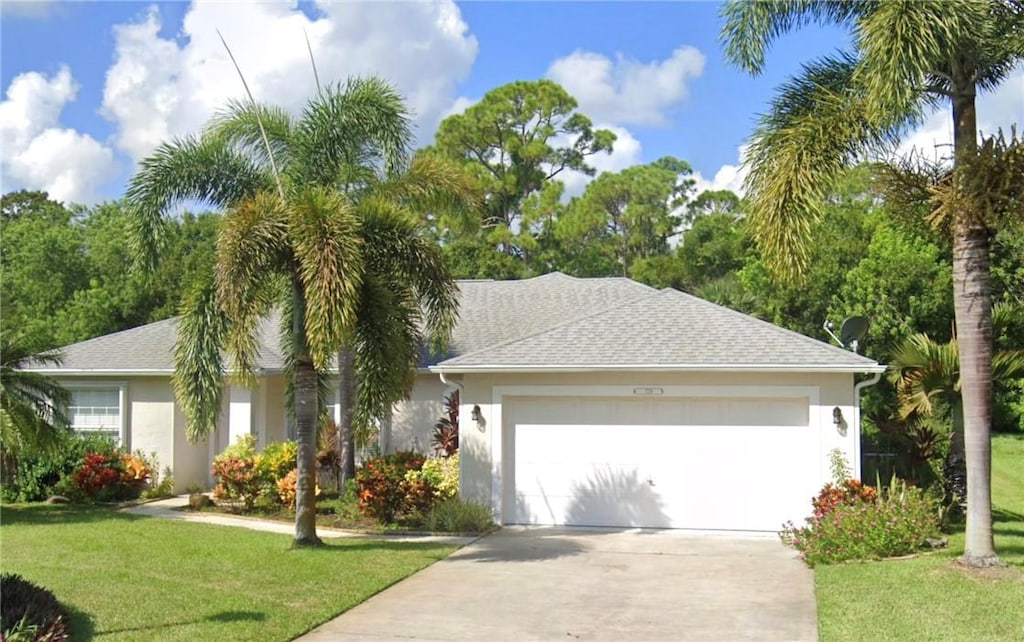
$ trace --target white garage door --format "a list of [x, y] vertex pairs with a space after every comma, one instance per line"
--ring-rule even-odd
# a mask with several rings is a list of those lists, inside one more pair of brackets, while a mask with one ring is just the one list
[[808, 514], [809, 500], [819, 488], [821, 477], [820, 441], [816, 431], [810, 427], [808, 398], [683, 398], [525, 397], [505, 400], [506, 426], [504, 452], [513, 455], [505, 467], [505, 521], [522, 524], [539, 524], [777, 531], [785, 520], [799, 521]]

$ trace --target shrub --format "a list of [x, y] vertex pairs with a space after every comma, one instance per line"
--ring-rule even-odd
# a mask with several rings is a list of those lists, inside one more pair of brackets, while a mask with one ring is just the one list
[[422, 467], [422, 476], [434, 489], [434, 495], [439, 501], [456, 496], [459, 490], [459, 453], [457, 452], [448, 457], [426, 459]]
[[296, 466], [297, 454], [297, 443], [293, 440], [283, 442], [274, 442], [267, 445], [261, 454], [256, 457], [256, 464], [257, 474], [266, 482], [273, 484], [287, 477]]
[[0, 621], [3, 640], [24, 640], [56, 642], [70, 639], [68, 624], [71, 618], [65, 609], [51, 592], [28, 581], [18, 575], [6, 573], [0, 576], [0, 594], [2, 598], [0, 605]]
[[422, 493], [421, 479], [414, 476], [413, 480], [407, 480], [407, 472], [420, 470], [424, 462], [424, 456], [412, 452], [400, 451], [393, 454], [367, 460], [357, 470], [355, 479], [357, 484], [360, 510], [366, 515], [376, 519], [383, 523], [393, 523], [399, 514], [415, 512], [416, 508], [410, 504], [410, 490], [412, 490], [412, 504], [418, 504]]
[[[293, 468], [290, 472], [276, 482], [278, 496], [281, 502], [290, 510], [294, 510], [297, 492], [297, 468]], [[321, 489], [317, 483], [314, 490], [316, 497], [320, 497]]]
[[873, 503], [878, 497], [878, 491], [873, 487], [863, 484], [860, 480], [848, 479], [836, 485], [830, 483], [825, 485], [816, 497], [812, 500], [813, 514], [819, 517], [826, 515], [840, 505], [853, 505], [859, 502]]
[[459, 418], [460, 398], [459, 391], [455, 390], [445, 398], [444, 409], [445, 415], [440, 418], [434, 427], [432, 435], [432, 446], [436, 454], [447, 457], [457, 453], [459, 446]]
[[247, 509], [251, 509], [263, 490], [263, 485], [257, 473], [255, 457], [243, 458], [221, 454], [215, 458], [212, 470], [213, 475], [219, 479], [213, 490], [214, 497], [221, 500], [236, 501], [241, 501]]
[[786, 524], [780, 534], [783, 541], [800, 551], [805, 562], [810, 566], [853, 560], [878, 559], [912, 553], [924, 546], [928, 538], [937, 536], [941, 514], [937, 502], [920, 489], [894, 478], [890, 486], [871, 500], [861, 497], [845, 498], [819, 514], [818, 510], [806, 520], [806, 527], [797, 527], [790, 523]]
[[[3, 498], [9, 501], [24, 502], [41, 501], [54, 494], [73, 495], [73, 488], [70, 483], [70, 477], [81, 464], [86, 454], [93, 452], [113, 452], [115, 448], [113, 441], [107, 437], [96, 435], [79, 435], [69, 431], [61, 431], [55, 448], [48, 452], [41, 451], [20, 453], [16, 464], [12, 482], [3, 486]], [[62, 487], [58, 488], [62, 479], [68, 480]]]
[[490, 507], [464, 501], [457, 497], [453, 497], [444, 500], [435, 505], [426, 515], [424, 525], [428, 530], [438, 532], [473, 533], [479, 533], [490, 529], [493, 525]]
[[89, 499], [99, 501], [114, 501], [138, 498], [152, 476], [152, 471], [145, 460], [127, 453], [122, 454], [115, 450], [110, 452], [89, 452], [83, 459], [81, 464], [71, 476], [72, 486]]

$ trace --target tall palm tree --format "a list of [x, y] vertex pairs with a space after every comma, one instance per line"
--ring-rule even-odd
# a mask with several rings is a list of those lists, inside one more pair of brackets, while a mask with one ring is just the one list
[[[954, 327], [953, 339], [945, 343], [938, 343], [922, 332], [906, 338], [897, 348], [889, 365], [889, 380], [896, 385], [900, 416], [904, 419], [933, 415], [936, 400], [941, 400], [949, 410], [952, 427], [948, 467], [958, 468], [963, 465], [964, 457], [962, 386], [959, 358], [959, 349]], [[992, 360], [992, 378], [994, 382], [1010, 380], [1024, 376], [1024, 351], [1016, 349], [995, 351]], [[994, 306], [992, 312], [993, 333], [998, 335], [1022, 315], [1019, 306], [1003, 303]]]
[[58, 441], [60, 431], [69, 426], [64, 410], [70, 402], [69, 393], [51, 378], [24, 370], [30, 365], [59, 365], [61, 361], [58, 354], [44, 350], [38, 341], [9, 327], [4, 327], [0, 332], [0, 453], [5, 480], [10, 480], [18, 454], [24, 449], [49, 449]]
[[456, 289], [441, 260], [440, 251], [420, 234], [415, 206], [456, 207], [466, 202], [465, 181], [452, 166], [434, 159], [410, 158], [412, 135], [409, 114], [400, 95], [382, 80], [368, 77], [329, 87], [310, 100], [299, 118], [279, 108], [250, 103], [232, 103], [212, 120], [200, 135], [164, 143], [146, 160], [129, 184], [127, 197], [134, 209], [134, 249], [142, 263], [152, 265], [159, 252], [163, 219], [178, 202], [201, 199], [225, 210], [218, 236], [216, 257], [207, 278], [195, 284], [184, 301], [175, 351], [174, 388], [188, 419], [188, 436], [195, 441], [216, 429], [225, 369], [221, 350], [231, 357], [231, 371], [244, 382], [254, 381], [260, 327], [273, 309], [280, 309], [290, 404], [296, 420], [298, 456], [295, 546], [319, 544], [315, 529], [315, 453], [321, 391], [332, 359], [341, 349], [350, 350], [360, 383], [355, 401], [358, 417], [378, 416], [391, 401], [407, 393], [415, 360], [410, 354], [425, 336], [444, 342], [455, 319]]
[[[945, 2], [807, 0], [750, 2], [731, 0], [722, 11], [725, 21], [722, 32], [727, 59], [753, 74], [762, 72], [766, 50], [778, 36], [811, 23], [840, 25], [852, 31], [852, 49], [806, 64], [801, 75], [785, 84], [754, 132], [747, 163], [750, 172], [746, 183], [750, 206], [748, 222], [778, 272], [787, 275], [798, 274], [807, 262], [812, 222], [817, 218], [827, 186], [845, 166], [897, 138], [936, 105], [951, 104], [954, 128], [953, 174], [956, 181], [964, 181], [963, 169], [977, 153], [976, 94], [998, 86], [1024, 57], [1024, 3], [1019, 0], [949, 0]], [[971, 499], [968, 506], [964, 562], [971, 565], [1000, 564], [994, 548], [991, 519], [991, 446], [990, 441], [992, 344], [989, 260], [989, 226], [997, 224], [977, 209], [959, 209], [952, 221], [954, 256], [955, 317], [958, 325], [968, 478]]]

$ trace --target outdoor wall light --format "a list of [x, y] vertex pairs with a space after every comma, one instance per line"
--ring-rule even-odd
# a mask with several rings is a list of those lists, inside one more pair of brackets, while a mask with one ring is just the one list
[[845, 436], [846, 432], [846, 424], [841, 410], [837, 405], [832, 412], [832, 417], [833, 423], [836, 427], [837, 431], [842, 435]]
[[472, 420], [479, 430], [483, 431], [486, 425], [486, 421], [483, 416], [479, 405], [474, 405], [471, 412], [471, 418]]

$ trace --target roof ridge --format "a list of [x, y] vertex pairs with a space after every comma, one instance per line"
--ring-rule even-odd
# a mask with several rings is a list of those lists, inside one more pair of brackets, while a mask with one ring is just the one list
[[663, 288], [659, 293], [674, 293], [706, 307], [712, 307], [725, 312], [733, 316], [740, 317], [747, 321], [752, 320], [768, 328], [773, 332], [787, 336], [794, 336], [805, 342], [809, 343], [820, 349], [825, 348], [838, 354], [842, 354], [848, 357], [852, 355], [868, 361], [875, 361], [869, 357], [834, 346], [829, 343], [803, 334], [794, 330], [788, 329], [750, 314], [744, 313], [726, 306], [715, 303], [689, 293], [671, 288]]
[[496, 349], [545, 334], [551, 331], [557, 330], [590, 319], [651, 297], [658, 296], [659, 292], [655, 290], [654, 292], [637, 298], [619, 302], [613, 305], [584, 316], [574, 318], [564, 322], [553, 325], [537, 331], [483, 347], [473, 351], [455, 356], [447, 360], [467, 358], [479, 353]]

